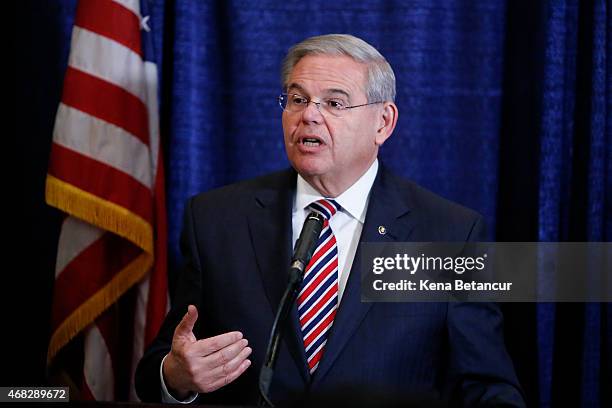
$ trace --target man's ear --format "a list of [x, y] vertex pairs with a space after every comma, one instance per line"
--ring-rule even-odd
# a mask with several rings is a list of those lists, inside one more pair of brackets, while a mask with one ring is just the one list
[[398, 117], [398, 109], [396, 105], [392, 102], [384, 102], [383, 109], [381, 113], [378, 117], [379, 123], [379, 127], [376, 134], [375, 143], [377, 146], [381, 146], [391, 135], [396, 125]]

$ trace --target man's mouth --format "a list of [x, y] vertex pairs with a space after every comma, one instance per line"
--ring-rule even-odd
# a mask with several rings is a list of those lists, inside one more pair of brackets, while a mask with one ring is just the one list
[[307, 136], [309, 137], [302, 137], [299, 139], [299, 143], [303, 144], [304, 146], [311, 147], [316, 147], [322, 145], [323, 143], [321, 139], [317, 137], [311, 136]]

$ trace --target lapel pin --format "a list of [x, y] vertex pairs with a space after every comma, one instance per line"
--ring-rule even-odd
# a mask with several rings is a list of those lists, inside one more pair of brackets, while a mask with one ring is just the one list
[[381, 225], [381, 226], [378, 227], [378, 231], [380, 235], [385, 235], [387, 232], [386, 228], [384, 228], [386, 227]]

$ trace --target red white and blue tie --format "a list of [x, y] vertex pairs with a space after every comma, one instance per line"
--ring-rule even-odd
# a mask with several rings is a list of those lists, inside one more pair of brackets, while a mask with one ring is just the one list
[[310, 204], [309, 209], [319, 213], [326, 218], [312, 258], [307, 266], [302, 285], [297, 301], [298, 313], [303, 336], [306, 357], [311, 375], [316, 370], [323, 354], [329, 331], [335, 318], [338, 302], [338, 253], [336, 239], [329, 225], [329, 220], [341, 207], [334, 200], [322, 199]]

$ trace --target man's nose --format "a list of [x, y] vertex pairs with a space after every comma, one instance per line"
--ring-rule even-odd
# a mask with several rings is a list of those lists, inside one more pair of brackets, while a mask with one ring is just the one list
[[304, 109], [302, 113], [302, 120], [309, 123], [316, 123], [318, 124], [322, 122], [323, 118], [321, 111], [320, 103], [312, 102], [314, 101], [309, 101], [307, 106]]

